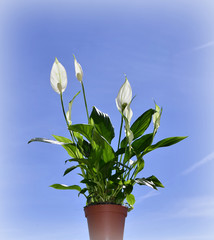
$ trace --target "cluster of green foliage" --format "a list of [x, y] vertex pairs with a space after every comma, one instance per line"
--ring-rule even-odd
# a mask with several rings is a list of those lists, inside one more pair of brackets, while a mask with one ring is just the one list
[[[66, 115], [63, 100], [63, 93], [67, 86], [67, 76], [66, 71], [62, 64], [56, 58], [51, 71], [50, 80], [53, 90], [60, 95], [63, 114], [72, 139], [53, 135], [56, 140], [50, 140], [42, 138], [33, 138], [29, 142], [38, 141], [62, 145], [68, 153], [71, 158], [65, 161], [71, 165], [71, 166], [65, 170], [64, 175], [70, 174], [73, 170], [79, 168], [81, 172], [79, 174], [82, 178], [81, 182], [84, 187], [77, 185], [68, 186], [61, 184], [54, 184], [50, 186], [56, 189], [67, 190], [76, 190], [86, 197], [87, 201], [86, 205], [103, 203], [126, 204], [131, 211], [135, 202], [135, 198], [132, 193], [134, 185], [136, 184], [149, 186], [157, 190], [158, 187], [163, 187], [162, 183], [153, 175], [145, 178], [140, 175], [144, 167], [144, 155], [158, 148], [172, 145], [182, 140], [187, 137], [174, 137], [166, 138], [154, 144], [153, 143], [154, 138], [160, 125], [160, 118], [163, 110], [155, 103], [155, 109], [150, 109], [145, 112], [130, 126], [131, 119], [133, 113], [130, 107], [132, 100], [132, 90], [127, 78], [119, 91], [116, 101], [116, 105], [121, 115], [121, 123], [118, 141], [118, 147], [116, 151], [112, 148], [111, 142], [115, 135], [113, 126], [108, 115], [94, 107], [89, 117], [83, 81], [83, 69], [74, 56], [74, 62], [76, 77], [81, 84], [88, 121], [88, 124], [72, 124], [71, 117], [71, 109], [75, 98], [80, 92], [77, 93], [69, 103], [69, 109]], [[145, 132], [153, 121], [153, 131], [146, 135]], [[126, 136], [121, 141], [121, 133], [125, 121], [125, 130]]]
[[[131, 125], [130, 129], [134, 135], [131, 145], [126, 137], [120, 141], [117, 151], [114, 150], [111, 145], [112, 140], [115, 136], [114, 129], [108, 115], [100, 111], [94, 106], [89, 119], [89, 124], [69, 124], [68, 128], [72, 136], [73, 140], [59, 136], [52, 135], [63, 147], [68, 153], [71, 158], [65, 161], [68, 163], [76, 163], [65, 170], [64, 175], [71, 173], [74, 169], [79, 168], [82, 172], [78, 174], [82, 177], [81, 183], [86, 185], [82, 188], [78, 185], [67, 186], [62, 184], [54, 184], [50, 187], [63, 190], [70, 189], [79, 191], [79, 195], [83, 194], [87, 200], [87, 205], [91, 204], [104, 203], [126, 204], [131, 211], [135, 202], [135, 198], [132, 193], [134, 185], [136, 184], [149, 186], [157, 190], [158, 187], [164, 187], [160, 181], [155, 176], [145, 177], [139, 176], [144, 168], [144, 155], [158, 148], [172, 145], [182, 140], [187, 137], [174, 137], [166, 138], [154, 144], [153, 143], [154, 138], [157, 131], [154, 126], [153, 132], [148, 134], [144, 134], [152, 121], [152, 117], [156, 110], [150, 109], [145, 112]], [[28, 142], [37, 141], [47, 142], [50, 140], [38, 138], [34, 138]], [[137, 159], [132, 162], [133, 158]], [[53, 140], [51, 143], [55, 143]]]

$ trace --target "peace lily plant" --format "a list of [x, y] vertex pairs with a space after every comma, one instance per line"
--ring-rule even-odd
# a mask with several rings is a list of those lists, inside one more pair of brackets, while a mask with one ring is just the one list
[[[154, 139], [160, 124], [162, 109], [155, 102], [155, 109], [149, 109], [141, 115], [131, 124], [133, 113], [130, 105], [133, 99], [131, 86], [126, 76], [125, 81], [118, 93], [116, 100], [116, 105], [121, 115], [121, 122], [118, 140], [117, 149], [114, 149], [111, 145], [112, 140], [115, 136], [114, 129], [108, 115], [93, 107], [89, 116], [83, 80], [83, 69], [74, 56], [74, 64], [76, 77], [81, 84], [87, 117], [88, 124], [73, 124], [71, 118], [71, 111], [73, 102], [75, 98], [80, 92], [77, 93], [69, 103], [68, 110], [66, 114], [63, 101], [63, 93], [67, 86], [67, 76], [66, 71], [62, 64], [56, 58], [51, 71], [50, 78], [51, 85], [54, 91], [60, 95], [63, 114], [65, 119], [70, 136], [69, 138], [53, 135], [56, 140], [51, 140], [43, 138], [33, 138], [28, 143], [37, 141], [61, 145], [67, 152], [70, 158], [64, 162], [70, 165], [65, 171], [64, 175], [70, 174], [74, 169], [79, 168], [81, 173], [77, 173], [82, 177], [81, 186], [75, 185], [54, 184], [50, 187], [63, 190], [76, 190], [87, 198], [86, 205], [105, 203], [111, 203], [125, 205], [131, 210], [135, 202], [135, 198], [132, 192], [135, 184], [146, 185], [157, 190], [158, 187], [164, 187], [162, 184], [154, 175], [147, 177], [142, 176], [142, 171], [144, 168], [144, 156], [148, 153], [158, 148], [172, 145], [186, 138], [187, 137], [170, 137], [153, 144]], [[153, 121], [153, 131], [150, 133], [144, 133]], [[123, 127], [126, 135], [122, 138]]]

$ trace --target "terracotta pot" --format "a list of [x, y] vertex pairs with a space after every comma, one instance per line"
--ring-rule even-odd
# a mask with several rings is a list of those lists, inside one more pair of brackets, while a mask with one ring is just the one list
[[90, 239], [91, 240], [123, 240], [123, 236], [125, 223], [125, 217], [126, 219], [128, 209], [125, 207], [120, 205], [108, 204], [97, 204], [99, 205], [94, 205], [88, 206], [84, 208], [85, 214], [86, 219], [87, 217]]

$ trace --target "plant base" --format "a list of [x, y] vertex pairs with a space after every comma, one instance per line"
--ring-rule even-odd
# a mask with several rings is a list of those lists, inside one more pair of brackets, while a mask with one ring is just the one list
[[88, 226], [89, 230], [90, 240], [123, 240], [123, 236], [125, 223], [125, 217], [126, 219], [128, 209], [125, 207], [120, 205], [108, 204], [100, 204], [98, 205], [94, 205], [88, 206], [84, 208], [85, 214], [86, 219], [87, 217]]

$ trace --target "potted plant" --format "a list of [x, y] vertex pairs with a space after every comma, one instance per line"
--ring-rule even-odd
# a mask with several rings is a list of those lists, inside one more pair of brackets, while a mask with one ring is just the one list
[[[50, 187], [63, 190], [78, 190], [78, 196], [83, 195], [86, 197], [85, 215], [88, 221], [90, 240], [122, 240], [123, 236], [125, 219], [128, 211], [132, 210], [136, 199], [132, 193], [135, 184], [146, 185], [157, 190], [158, 187], [164, 187], [160, 181], [154, 175], [147, 177], [141, 175], [144, 165], [144, 156], [148, 153], [158, 148], [172, 145], [186, 138], [187, 137], [170, 137], [153, 144], [154, 139], [160, 124], [162, 109], [155, 102], [155, 109], [149, 109], [141, 115], [131, 125], [131, 120], [133, 113], [130, 106], [132, 102], [132, 90], [127, 77], [120, 89], [116, 99], [116, 105], [121, 115], [121, 121], [117, 147], [115, 150], [112, 146], [111, 142], [115, 135], [113, 126], [108, 115], [94, 107], [89, 115], [83, 81], [83, 72], [81, 66], [74, 56], [75, 75], [81, 84], [84, 100], [88, 124], [73, 124], [71, 120], [71, 111], [72, 105], [76, 97], [80, 92], [77, 93], [70, 102], [67, 113], [65, 111], [63, 100], [63, 93], [67, 85], [67, 76], [66, 71], [62, 64], [56, 59], [53, 65], [50, 76], [51, 86], [60, 96], [63, 114], [65, 119], [70, 136], [69, 138], [53, 135], [56, 140], [51, 140], [43, 138], [33, 138], [28, 143], [37, 141], [61, 145], [67, 151], [70, 158], [64, 162], [70, 165], [65, 171], [64, 175], [70, 174], [76, 168], [80, 169], [79, 175], [82, 177], [81, 186], [75, 185], [54, 184]], [[144, 133], [153, 121], [153, 131], [150, 133]], [[125, 130], [125, 136], [122, 138], [123, 126]]]

